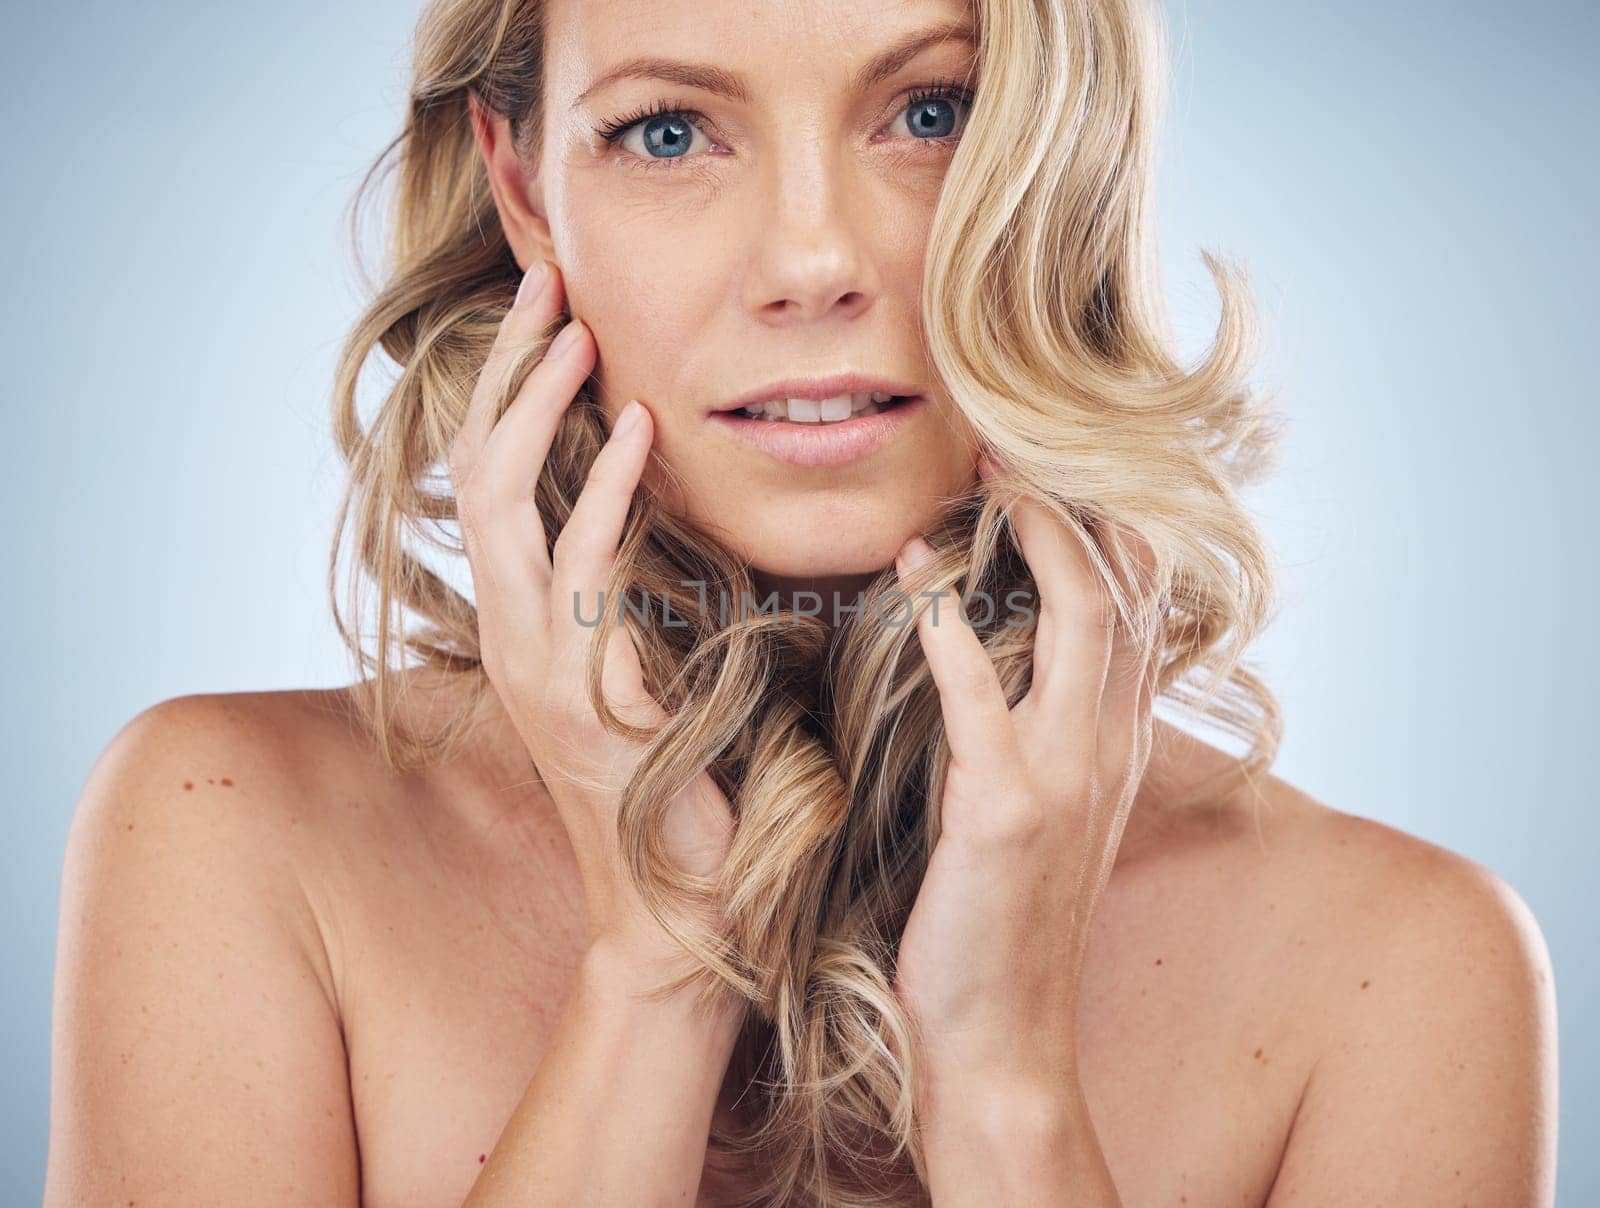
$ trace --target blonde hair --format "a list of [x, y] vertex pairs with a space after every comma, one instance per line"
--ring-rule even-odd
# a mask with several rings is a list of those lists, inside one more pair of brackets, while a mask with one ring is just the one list
[[[1155, 650], [1160, 699], [1245, 741], [1239, 768], [1247, 777], [1271, 765], [1282, 728], [1273, 694], [1240, 660], [1273, 611], [1270, 556], [1237, 491], [1269, 469], [1279, 421], [1249, 386], [1255, 327], [1243, 272], [1202, 252], [1222, 300], [1215, 342], [1198, 366], [1180, 365], [1161, 296], [1153, 237], [1152, 166], [1165, 81], [1163, 34], [1152, 0], [980, 0], [976, 100], [931, 222], [922, 301], [923, 335], [946, 390], [1004, 470], [952, 500], [930, 537], [939, 553], [902, 586], [888, 567], [841, 625], [786, 613], [720, 618], [683, 581], [756, 595], [749, 564], [637, 491], [607, 597], [642, 591], [691, 624], [645, 626], [609, 610], [595, 637], [590, 689], [599, 708], [599, 654], [612, 624], [629, 624], [650, 686], [669, 716], [623, 794], [618, 837], [645, 901], [702, 964], [701, 986], [732, 986], [750, 1005], [733, 1064], [754, 1124], [709, 1138], [712, 1163], [738, 1173], [754, 1203], [867, 1205], [923, 1194], [925, 1167], [911, 1108], [917, 1071], [913, 1024], [892, 990], [896, 945], [938, 832], [937, 808], [948, 760], [937, 696], [912, 626], [877, 623], [886, 590], [951, 586], [1000, 598], [1033, 585], [1005, 517], [1014, 497], [1037, 499], [1083, 539], [1130, 629]], [[467, 117], [470, 93], [509, 118], [520, 150], [531, 154], [541, 125], [543, 29], [537, 0], [434, 0], [418, 24], [408, 119], [356, 192], [356, 218], [378, 178], [399, 164], [386, 277], [346, 343], [337, 373], [334, 428], [350, 469], [328, 576], [336, 622], [360, 669], [362, 715], [391, 765], [410, 768], [446, 756], [492, 698], [479, 658], [475, 608], [420, 558], [413, 541], [460, 555], [442, 463], [520, 273], [504, 237]], [[685, 875], [662, 856], [658, 832], [665, 805], [703, 768], [726, 791], [739, 823], [730, 856], [715, 883]], [[607, 430], [587, 384], [565, 417], [535, 492], [548, 539], [560, 532]], [[408, 658], [466, 687], [468, 704], [434, 731], [400, 725], [397, 693]], [[1030, 684], [1034, 626], [977, 626], [1013, 703]], [[400, 368], [368, 426], [357, 416], [357, 380], [376, 346]], [[719, 900], [724, 930], [708, 940], [689, 926], [689, 906]], [[1128, 538], [1153, 553], [1153, 579], [1129, 577]], [[369, 583], [379, 595], [372, 653], [359, 632]], [[342, 612], [337, 574], [347, 523], [355, 553]]]

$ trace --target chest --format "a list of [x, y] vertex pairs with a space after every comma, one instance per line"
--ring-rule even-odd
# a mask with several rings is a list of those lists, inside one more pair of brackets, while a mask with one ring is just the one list
[[[585, 941], [576, 880], [554, 867], [520, 893], [449, 877], [406, 878], [407, 891], [349, 911], [338, 969], [365, 1208], [443, 1208], [460, 1204], [526, 1088], [561, 1015]], [[1314, 1050], [1296, 995], [1292, 939], [1218, 925], [1215, 911], [1184, 910], [1182, 885], [1166, 885], [1152, 911], [1147, 894], [1109, 889], [1098, 910], [1086, 966], [1078, 1038], [1084, 1088], [1098, 1138], [1125, 1203], [1261, 1204], [1269, 1191]]]

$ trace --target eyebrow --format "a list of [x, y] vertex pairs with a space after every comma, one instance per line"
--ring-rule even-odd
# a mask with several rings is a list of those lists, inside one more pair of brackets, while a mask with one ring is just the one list
[[[575, 100], [573, 108], [578, 108], [595, 92], [622, 79], [658, 79], [711, 92], [741, 103], [748, 103], [750, 94], [741, 76], [711, 65], [657, 57], [637, 57], [620, 62], [596, 78]], [[853, 90], [864, 91], [893, 74], [929, 47], [949, 40], [964, 41], [973, 46], [977, 44], [973, 27], [965, 21], [953, 21], [906, 35], [863, 66], [852, 79]]]

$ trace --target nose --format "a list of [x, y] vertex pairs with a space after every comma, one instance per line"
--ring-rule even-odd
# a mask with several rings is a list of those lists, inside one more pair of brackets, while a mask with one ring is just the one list
[[759, 321], [776, 326], [858, 317], [870, 308], [882, 289], [875, 255], [873, 214], [867, 188], [853, 186], [843, 156], [820, 147], [818, 142], [795, 140], [769, 173], [753, 211], [753, 253], [746, 281], [746, 304]]

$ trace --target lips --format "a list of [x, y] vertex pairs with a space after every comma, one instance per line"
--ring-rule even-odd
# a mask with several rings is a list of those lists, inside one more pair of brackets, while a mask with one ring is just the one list
[[839, 466], [870, 457], [929, 407], [925, 396], [916, 395], [889, 404], [871, 414], [853, 414], [850, 419], [828, 422], [795, 421], [784, 419], [753, 418], [738, 411], [716, 411], [707, 417], [712, 426], [733, 439], [779, 461], [795, 466], [814, 468]]

